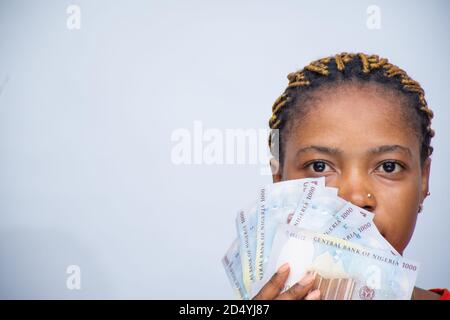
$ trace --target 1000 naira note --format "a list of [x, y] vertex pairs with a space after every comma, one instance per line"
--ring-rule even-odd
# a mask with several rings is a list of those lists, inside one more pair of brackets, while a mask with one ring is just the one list
[[237, 298], [242, 300], [244, 299], [248, 299], [248, 295], [243, 282], [242, 272], [241, 255], [240, 257], [239, 240], [235, 239], [225, 255], [222, 259], [222, 263], [225, 269], [227, 275]]
[[254, 203], [247, 208], [239, 211], [236, 217], [236, 227], [239, 240], [240, 253], [242, 269], [242, 280], [245, 288], [249, 293], [251, 284], [256, 280], [255, 275], [256, 238], [256, 229], [257, 225], [256, 204]]
[[263, 278], [265, 265], [267, 264], [273, 239], [277, 228], [279, 224], [286, 224], [290, 215], [294, 214], [305, 189], [312, 183], [320, 187], [325, 188], [325, 181], [323, 177], [321, 178], [310, 178], [284, 181], [268, 185], [259, 190], [256, 215], [257, 222], [256, 239], [255, 270], [255, 279], [259, 280]]
[[[267, 282], [280, 266], [285, 263], [289, 263], [291, 270], [284, 289], [286, 290], [297, 282], [307, 271], [316, 273], [315, 288], [320, 289], [322, 299], [385, 300], [410, 299], [412, 294], [419, 267], [416, 263], [398, 256], [394, 256], [388, 251], [367, 248], [357, 244], [337, 238], [288, 225], [280, 225], [275, 236], [268, 266], [262, 283]], [[260, 288], [254, 288], [252, 295], [256, 294]]]

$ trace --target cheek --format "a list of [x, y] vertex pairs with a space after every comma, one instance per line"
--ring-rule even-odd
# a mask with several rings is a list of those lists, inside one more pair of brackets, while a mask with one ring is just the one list
[[375, 212], [375, 217], [374, 221], [380, 231], [384, 236], [394, 247], [398, 252], [402, 253], [411, 239], [414, 230], [417, 217], [417, 210], [419, 199], [419, 193], [416, 186], [408, 188], [397, 188], [390, 190], [385, 190], [382, 195], [379, 196], [377, 206]]

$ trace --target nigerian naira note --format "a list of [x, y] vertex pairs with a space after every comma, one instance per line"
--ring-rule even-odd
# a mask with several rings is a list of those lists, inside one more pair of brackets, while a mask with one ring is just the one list
[[255, 280], [255, 267], [256, 245], [256, 228], [257, 224], [256, 207], [256, 203], [252, 203], [248, 208], [238, 211], [236, 218], [236, 226], [239, 239], [240, 254], [241, 258], [243, 283], [247, 293], [251, 290], [251, 285]]
[[270, 252], [273, 239], [279, 223], [287, 223], [289, 215], [293, 214], [305, 189], [311, 184], [321, 186], [325, 186], [325, 179], [323, 178], [314, 178], [291, 180], [284, 181], [268, 185], [260, 189], [257, 210], [256, 250], [255, 261], [255, 276], [256, 280], [262, 279], [264, 274], [264, 268], [267, 263]]
[[241, 300], [248, 299], [248, 294], [244, 286], [242, 279], [242, 270], [240, 254], [239, 245], [239, 239], [235, 239], [232, 244], [222, 259], [222, 263], [225, 269], [225, 271], [232, 287], [236, 297]]
[[[280, 225], [275, 237], [264, 283], [274, 274], [279, 267], [285, 263], [289, 263], [291, 270], [283, 291], [291, 287], [308, 272], [316, 273], [314, 288], [321, 291], [321, 299], [328, 300], [344, 299], [359, 300], [394, 300], [411, 299], [419, 267], [417, 263], [406, 259], [400, 256], [394, 256], [388, 252], [369, 248], [337, 238], [288, 225]], [[255, 288], [252, 294], [256, 293], [259, 288]]]

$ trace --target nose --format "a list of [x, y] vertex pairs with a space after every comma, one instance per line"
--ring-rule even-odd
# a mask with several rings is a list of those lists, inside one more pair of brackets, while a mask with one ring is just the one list
[[341, 174], [335, 183], [335, 187], [339, 189], [338, 195], [342, 198], [362, 208], [371, 212], [375, 211], [376, 205], [376, 199], [371, 188], [371, 182], [368, 175], [362, 172], [355, 171], [345, 174]]

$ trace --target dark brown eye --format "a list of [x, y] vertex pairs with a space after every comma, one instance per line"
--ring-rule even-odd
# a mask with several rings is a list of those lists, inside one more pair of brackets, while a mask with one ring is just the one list
[[388, 172], [389, 173], [393, 172], [394, 170], [395, 172], [396, 166], [397, 164], [394, 162], [385, 162], [384, 164], [383, 162], [383, 167], [384, 171]]
[[323, 162], [321, 161], [317, 161], [313, 163], [313, 170], [316, 172], [323, 172], [325, 170], [326, 166], [327, 165]]
[[397, 173], [401, 172], [404, 168], [401, 164], [395, 161], [386, 161], [380, 165], [379, 166], [377, 169], [377, 171], [379, 171], [383, 173]]

